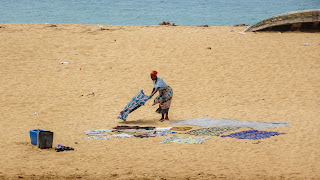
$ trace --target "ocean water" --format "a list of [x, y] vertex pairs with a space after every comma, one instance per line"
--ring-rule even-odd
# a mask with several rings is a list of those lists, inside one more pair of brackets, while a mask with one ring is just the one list
[[320, 0], [0, 0], [0, 23], [55, 23], [78, 24], [97, 24], [120, 25], [136, 25], [140, 26], [151, 25], [156, 25], [164, 21], [186, 26], [197, 26], [201, 25], [218, 26], [242, 24], [252, 25], [261, 20], [280, 14], [292, 11], [311, 9], [320, 9]]

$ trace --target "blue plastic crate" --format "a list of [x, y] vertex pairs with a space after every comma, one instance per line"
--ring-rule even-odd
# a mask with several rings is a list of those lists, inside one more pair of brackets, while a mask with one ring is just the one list
[[36, 145], [37, 145], [37, 132], [40, 131], [45, 131], [41, 129], [33, 129], [35, 130], [30, 130], [30, 134], [31, 144]]

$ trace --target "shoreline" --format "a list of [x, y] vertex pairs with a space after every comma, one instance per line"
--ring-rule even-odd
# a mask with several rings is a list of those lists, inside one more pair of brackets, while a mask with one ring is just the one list
[[232, 27], [247, 26], [251, 26], [249, 25], [244, 24], [228, 25], [215, 26], [207, 25], [191, 26], [185, 25], [181, 25], [174, 23], [166, 25], [165, 24], [163, 25], [161, 23], [153, 25], [118, 25], [100, 24], [80, 24], [62, 23], [0, 23], [0, 24], [4, 24], [21, 25], [35, 25], [46, 24], [44, 25], [53, 24], [70, 25], [85, 25], [92, 26], [96, 25], [113, 26], [118, 26], [141, 27], [156, 26], [167, 26], [184, 27], [207, 27], [205, 26], [212, 27]]

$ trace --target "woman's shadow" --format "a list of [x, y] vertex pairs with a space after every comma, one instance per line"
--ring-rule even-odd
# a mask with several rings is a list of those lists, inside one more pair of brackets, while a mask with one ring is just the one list
[[157, 121], [159, 120], [153, 119], [138, 119], [136, 120], [123, 121], [119, 123], [121, 124], [126, 125], [157, 125]]

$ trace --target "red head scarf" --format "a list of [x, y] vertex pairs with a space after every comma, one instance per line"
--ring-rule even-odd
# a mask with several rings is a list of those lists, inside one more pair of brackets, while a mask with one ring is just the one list
[[150, 75], [152, 76], [156, 76], [157, 75], [157, 71], [152, 71]]

